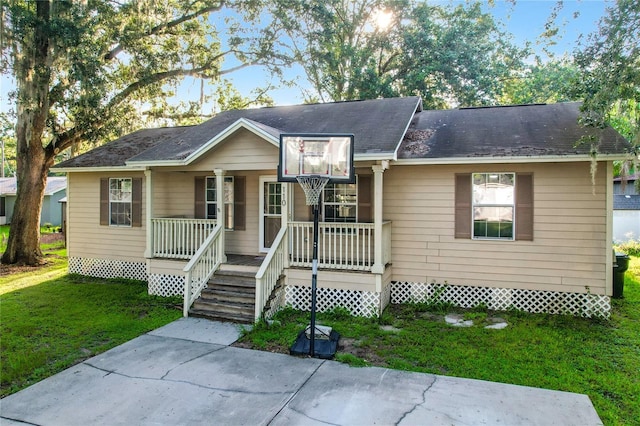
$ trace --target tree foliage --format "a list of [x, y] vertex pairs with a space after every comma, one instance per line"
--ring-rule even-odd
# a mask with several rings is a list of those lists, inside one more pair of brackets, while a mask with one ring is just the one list
[[276, 71], [280, 65], [279, 58], [271, 56], [273, 40], [266, 33], [260, 38], [246, 38], [242, 33], [228, 35], [228, 41], [224, 47], [210, 17], [226, 8], [232, 8], [248, 19], [257, 19], [261, 4], [256, 0], [188, 0], [136, 0], [125, 2], [102, 0], [73, 1], [69, 0], [11, 0], [0, 4], [0, 67], [3, 73], [12, 72], [17, 85], [15, 98], [18, 192], [7, 250], [1, 259], [6, 263], [37, 263], [42, 255], [38, 247], [39, 229], [39, 215], [47, 173], [58, 153], [77, 144], [114, 138], [139, 126], [140, 109], [157, 107], [185, 76], [217, 81], [223, 76], [243, 67], [259, 64]]
[[[514, 70], [520, 69], [527, 50], [514, 48], [506, 34], [501, 32], [490, 14], [482, 12], [480, 2], [450, 7], [408, 0], [329, 0], [325, 2], [307, 2], [303, 0], [287, 0], [272, 14], [287, 30], [293, 57], [302, 64], [307, 77], [315, 91], [307, 98], [333, 101], [396, 96], [421, 95], [426, 106], [433, 107], [462, 104], [494, 104], [503, 86]], [[379, 18], [382, 13], [389, 20], [386, 26], [380, 25]]]
[[559, 102], [576, 101], [580, 99], [580, 94], [576, 93], [575, 86], [578, 80], [578, 70], [570, 58], [544, 62], [539, 61], [533, 65], [527, 66], [514, 74], [510, 80], [505, 83], [502, 93], [499, 98], [501, 104], [555, 103]]
[[577, 84], [577, 88], [584, 96], [583, 112], [585, 124], [601, 127], [608, 123], [612, 125], [632, 142], [637, 150], [640, 145], [640, 2], [633, 0], [619, 0], [607, 10], [607, 15], [601, 19], [598, 30], [590, 35], [586, 47], [576, 53], [575, 60], [580, 72], [580, 79]]

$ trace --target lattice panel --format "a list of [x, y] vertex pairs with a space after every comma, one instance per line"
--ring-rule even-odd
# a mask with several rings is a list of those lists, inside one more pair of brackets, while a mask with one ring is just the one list
[[[380, 293], [340, 289], [322, 288], [318, 288], [316, 294], [316, 310], [320, 312], [330, 310], [336, 307], [342, 307], [350, 311], [352, 315], [368, 317], [374, 317], [380, 314]], [[285, 299], [286, 305], [291, 305], [294, 309], [307, 310], [311, 310], [311, 288], [304, 286], [287, 286], [285, 292]]]
[[119, 260], [103, 259], [96, 259], [72, 257], [69, 260], [69, 272], [74, 273], [101, 278], [119, 278], [132, 279], [146, 281], [147, 279], [146, 262], [128, 262]]
[[151, 295], [155, 295], [167, 297], [168, 296], [184, 296], [185, 277], [181, 276], [156, 274], [150, 274], [148, 281], [148, 293]]
[[568, 314], [585, 317], [595, 316], [608, 318], [611, 311], [610, 299], [608, 296], [578, 293], [543, 291], [522, 289], [513, 289], [447, 285], [403, 282], [393, 282], [391, 286], [391, 303], [409, 303], [448, 302], [460, 307], [469, 308], [484, 304], [491, 310], [501, 310], [516, 309], [533, 313]]
[[286, 295], [285, 286], [279, 284], [274, 291], [274, 296], [270, 303], [269, 309], [264, 312], [265, 319], [270, 319], [281, 309], [286, 306]]

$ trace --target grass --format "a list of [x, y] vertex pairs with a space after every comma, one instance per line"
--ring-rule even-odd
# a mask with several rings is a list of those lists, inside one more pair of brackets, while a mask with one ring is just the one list
[[[520, 312], [491, 312], [481, 307], [475, 310], [461, 311], [466, 319], [473, 319], [474, 327], [456, 328], [446, 325], [441, 314], [454, 310], [447, 306], [411, 305], [391, 305], [378, 320], [352, 317], [342, 310], [318, 314], [318, 322], [332, 327], [341, 334], [341, 344], [335, 359], [355, 366], [376, 365], [395, 369], [485, 380], [587, 394], [606, 425], [637, 424], [640, 413], [640, 258], [633, 256], [625, 281], [624, 300], [613, 300], [613, 311], [610, 320], [577, 318], [568, 316], [527, 314]], [[244, 336], [239, 344], [246, 347], [287, 353], [297, 334], [308, 322], [308, 313], [285, 309], [279, 313], [272, 324], [262, 322]], [[484, 326], [495, 315], [505, 319], [510, 325], [504, 330], [485, 330]]]
[[129, 280], [107, 280], [67, 274], [67, 263], [65, 250], [60, 243], [41, 246], [48, 262], [46, 266], [38, 268], [22, 267], [11, 273], [0, 277], [0, 397], [6, 396], [82, 361], [181, 317], [181, 310], [175, 308], [181, 301], [175, 298], [164, 298], [148, 295], [146, 282]]

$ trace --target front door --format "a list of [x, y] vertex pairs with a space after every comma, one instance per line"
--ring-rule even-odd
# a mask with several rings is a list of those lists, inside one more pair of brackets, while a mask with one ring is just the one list
[[284, 199], [284, 186], [277, 181], [276, 177], [260, 177], [260, 251], [267, 253], [281, 228], [283, 203]]

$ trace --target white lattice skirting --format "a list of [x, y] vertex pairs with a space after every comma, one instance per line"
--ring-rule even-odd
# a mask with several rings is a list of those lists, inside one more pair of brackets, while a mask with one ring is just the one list
[[130, 262], [118, 260], [82, 258], [74, 257], [69, 257], [69, 272], [89, 276], [101, 278], [121, 278], [147, 281], [146, 262]]
[[482, 287], [404, 282], [391, 282], [391, 303], [423, 303], [446, 302], [462, 308], [472, 308], [484, 304], [488, 309], [500, 311], [514, 309], [534, 313], [567, 314], [584, 317], [600, 317], [609, 318], [611, 310], [611, 304], [609, 296], [581, 293], [577, 293]]
[[149, 274], [148, 279], [148, 293], [151, 295], [155, 295], [167, 297], [168, 296], [184, 296], [185, 280], [185, 276], [181, 276], [157, 274]]
[[[381, 293], [340, 289], [324, 288], [318, 288], [316, 294], [316, 310], [320, 312], [328, 311], [337, 307], [341, 307], [350, 311], [352, 315], [371, 317], [379, 316], [383, 308], [381, 305]], [[285, 304], [295, 309], [310, 311], [311, 307], [311, 287], [303, 286], [288, 285], [285, 289]]]

